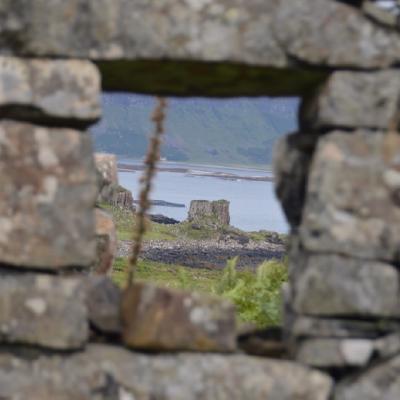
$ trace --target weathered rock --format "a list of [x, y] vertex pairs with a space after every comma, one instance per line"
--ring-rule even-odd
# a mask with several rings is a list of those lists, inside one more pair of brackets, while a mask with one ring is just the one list
[[279, 43], [288, 55], [306, 63], [317, 65], [370, 68], [387, 67], [396, 63], [399, 58], [400, 50], [400, 37], [397, 32], [388, 30], [374, 23], [367, 18], [356, 8], [336, 1], [304, 0], [281, 0], [273, 19], [273, 30]]
[[103, 210], [97, 208], [95, 209], [96, 233], [96, 260], [92, 269], [96, 274], [110, 274], [117, 249], [117, 239], [115, 225], [111, 216]]
[[174, 351], [182, 350], [229, 352], [234, 351], [236, 347], [235, 314], [233, 306], [228, 301], [196, 293], [192, 293], [157, 287], [146, 283], [137, 283], [126, 291], [123, 297], [122, 307], [123, 339], [126, 345], [133, 348], [157, 351], [162, 350]]
[[307, 103], [302, 107], [301, 122], [305, 130], [318, 130], [336, 127], [357, 128], [361, 127], [381, 129], [386, 129], [392, 121], [399, 118], [396, 114], [398, 107], [400, 95], [400, 72], [395, 69], [375, 72], [359, 72], [340, 71], [333, 73], [317, 94]]
[[394, 400], [400, 398], [400, 355], [371, 367], [365, 371], [342, 381], [337, 386], [334, 393], [334, 400], [357, 400], [361, 399], [366, 400]]
[[319, 316], [343, 316], [400, 317], [400, 301], [399, 272], [394, 266], [376, 261], [353, 259], [337, 255], [311, 255], [302, 260], [297, 260], [296, 266], [297, 270], [295, 275], [291, 276], [291, 284], [293, 288], [293, 308], [297, 313]]
[[122, 329], [121, 326], [120, 310], [121, 302], [121, 290], [113, 283], [111, 279], [107, 277], [95, 276], [92, 275], [85, 278], [85, 283], [86, 301], [88, 312], [88, 319], [95, 329], [103, 333], [110, 334], [120, 334]]
[[209, 400], [213, 399], [224, 400], [301, 400], [328, 400], [333, 381], [327, 375], [290, 362], [264, 359], [242, 355], [183, 354], [175, 355], [148, 355], [129, 352], [125, 349], [111, 346], [90, 345], [85, 352], [78, 353], [67, 358], [57, 357], [45, 357], [32, 361], [26, 361], [6, 354], [0, 355], [0, 397], [5, 399], [56, 400], [76, 399], [89, 400]]
[[276, 144], [274, 150], [273, 165], [275, 181], [275, 188], [276, 194], [281, 203], [287, 219], [292, 226], [297, 226], [301, 223], [301, 218], [304, 202], [309, 166], [312, 158], [312, 145], [309, 145], [310, 148], [306, 150], [301, 143], [307, 139], [301, 134], [292, 134], [280, 138]]
[[332, 337], [327, 338], [311, 337], [298, 341], [294, 347], [294, 357], [300, 363], [314, 367], [323, 368], [334, 368], [363, 367], [374, 361], [375, 363], [382, 359], [391, 357], [400, 353], [400, 337], [398, 332], [375, 339], [360, 337], [344, 337], [340, 338]]
[[[364, 13], [379, 23], [386, 25], [393, 28], [400, 28], [400, 20], [399, 15], [381, 4], [384, 2], [377, 2], [373, 0], [366, 0], [362, 2], [362, 9]], [[399, 2], [395, 0], [390, 3], [394, 6], [397, 5], [398, 8]]]
[[149, 214], [148, 217], [151, 221], [156, 223], [170, 225], [174, 225], [179, 223], [179, 221], [161, 214]]
[[0, 117], [4, 118], [23, 119], [49, 123], [76, 126], [85, 126], [91, 124], [99, 118], [101, 113], [100, 106], [100, 77], [96, 68], [91, 62], [80, 60], [53, 60], [47, 59], [43, 60], [0, 56]]
[[130, 191], [123, 187], [122, 186], [118, 186], [114, 191], [112, 198], [111, 204], [115, 207], [127, 210], [135, 211], [135, 207], [133, 204], [133, 197], [131, 191]]
[[[290, 55], [310, 63], [334, 66], [380, 67], [394, 64], [399, 58], [400, 39], [396, 33], [388, 31], [370, 21], [357, 9], [334, 1], [304, 0], [293, 2], [285, 0], [271, 2], [235, 0], [228, 3], [197, 2], [169, 0], [163, 5], [143, 3], [139, 1], [118, 0], [111, 4], [104, 0], [100, 3], [93, 0], [85, 1], [86, 7], [82, 7], [84, 0], [75, 0], [72, 4], [53, 3], [46, 1], [31, 3], [22, 8], [14, 2], [7, 1], [2, 4], [1, 11], [2, 40], [0, 44], [2, 52], [13, 52], [17, 54], [28, 54], [92, 58], [97, 60], [182, 59], [207, 62], [226, 61], [247, 63], [275, 67], [291, 66]], [[224, 46], [219, 45], [223, 37]]]
[[285, 313], [286, 322], [285, 327], [290, 334], [296, 337], [305, 337], [310, 336], [325, 337], [348, 338], [359, 338], [374, 339], [383, 336], [389, 336], [400, 330], [400, 323], [398, 320], [382, 319], [381, 318], [366, 320], [327, 318], [319, 318], [300, 315], [289, 316]]
[[[55, 400], [120, 400], [131, 399], [131, 397], [123, 397], [122, 390], [105, 368], [90, 362], [83, 362], [84, 352], [81, 357], [44, 356], [37, 360], [31, 361], [18, 358], [10, 354], [2, 353], [0, 357], [0, 398], [4, 399]], [[107, 360], [102, 360], [104, 365]]]
[[87, 310], [85, 303], [85, 295], [80, 278], [64, 278], [47, 275], [23, 274], [14, 275], [0, 275], [0, 342], [32, 345], [59, 350], [75, 349], [83, 347], [88, 338]]
[[19, 268], [55, 269], [72, 266], [89, 266], [95, 258], [94, 217], [93, 208], [96, 197], [96, 177], [92, 154], [90, 136], [77, 131], [69, 129], [44, 128], [20, 122], [2, 121], [0, 127], [0, 262], [12, 265]]
[[230, 221], [229, 206], [229, 201], [225, 200], [212, 201], [202, 200], [192, 200], [190, 204], [188, 215], [188, 221], [207, 225], [218, 226], [229, 225]]
[[94, 157], [95, 159], [96, 169], [98, 173], [98, 177], [99, 193], [97, 201], [99, 203], [103, 203], [112, 204], [113, 197], [116, 190], [118, 186], [118, 180], [117, 161], [116, 156], [112, 154], [102, 153], [95, 153]]
[[309, 177], [305, 205], [300, 233], [301, 243], [309, 250], [317, 252], [334, 252], [367, 259], [400, 260], [400, 136], [396, 134], [385, 134], [362, 130], [358, 130], [352, 134], [336, 131], [321, 138], [315, 153]]
[[371, 360], [374, 350], [374, 342], [368, 339], [350, 338], [343, 339], [329, 338], [313, 338], [301, 341], [297, 346], [297, 350], [294, 358], [299, 362], [306, 365], [322, 368], [329, 368], [360, 367], [364, 366]]

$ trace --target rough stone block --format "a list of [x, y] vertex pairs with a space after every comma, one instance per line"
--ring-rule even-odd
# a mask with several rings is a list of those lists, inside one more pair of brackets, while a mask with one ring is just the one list
[[101, 345], [89, 345], [86, 351], [64, 358], [59, 356], [45, 357], [31, 361], [23, 360], [7, 354], [0, 355], [0, 397], [6, 399], [55, 400], [77, 399], [81, 400], [201, 400], [328, 400], [332, 386], [332, 379], [325, 374], [291, 362], [264, 359], [242, 355], [222, 355], [208, 354], [150, 355], [134, 353], [118, 347]]
[[400, 72], [395, 69], [375, 72], [347, 72], [339, 71], [332, 74], [327, 81], [311, 100], [303, 106], [300, 118], [304, 130], [320, 130], [335, 127], [358, 128], [363, 127], [367, 128], [386, 129], [395, 119], [399, 104], [400, 92]]
[[311, 167], [302, 222], [300, 229], [300, 239], [306, 249], [317, 252], [339, 253], [366, 259], [378, 259], [390, 261], [400, 261], [400, 135], [393, 133], [381, 133], [363, 130], [352, 133], [336, 131], [320, 139]]
[[[3, 352], [0, 356], [0, 398], [10, 400], [18, 399], [31, 400], [132, 400], [132, 397], [123, 397], [124, 392], [120, 393], [121, 389], [106, 369], [83, 360], [85, 353], [78, 360], [76, 356], [43, 356], [36, 360], [29, 361]], [[101, 360], [105, 364], [107, 360]]]
[[0, 275], [0, 343], [10, 343], [31, 345], [60, 350], [69, 350], [83, 347], [88, 338], [87, 308], [85, 302], [85, 295], [80, 278], [64, 278], [41, 274], [16, 274], [14, 275]]
[[93, 208], [96, 197], [96, 177], [92, 154], [90, 136], [74, 130], [66, 129], [46, 128], [18, 122], [1, 121], [0, 128], [0, 262], [20, 268], [32, 268], [52, 270], [70, 266], [89, 266], [95, 258], [94, 215]]
[[294, 2], [279, 0], [271, 2], [232, 0], [228, 3], [167, 0], [162, 4], [128, 0], [117, 0], [111, 3], [106, 0], [76, 0], [72, 3], [56, 3], [46, 0], [39, 2], [32, 2], [22, 9], [17, 2], [7, 1], [1, 4], [0, 32], [2, 37], [0, 45], [3, 52], [28, 55], [81, 57], [102, 60], [138, 60], [143, 59], [196, 60], [206, 62], [229, 61], [276, 67], [291, 66], [291, 56], [304, 62], [332, 66], [374, 68], [392, 65], [399, 61], [400, 38], [398, 34], [373, 23], [356, 8], [335, 1], [301, 0]]
[[312, 338], [300, 342], [297, 346], [297, 350], [295, 354], [295, 359], [302, 364], [320, 368], [333, 368], [360, 367], [364, 366], [371, 360], [374, 350], [374, 342], [368, 339], [350, 338], [346, 339], [328, 338]]
[[287, 329], [287, 333], [296, 337], [305, 337], [314, 336], [318, 337], [355, 338], [360, 338], [373, 339], [384, 336], [390, 336], [396, 332], [400, 332], [400, 321], [396, 320], [378, 318], [366, 320], [366, 319], [359, 320], [355, 319], [319, 318], [301, 315], [289, 315], [285, 314], [286, 322], [285, 326]]
[[295, 275], [291, 277], [291, 283], [293, 290], [292, 306], [295, 311], [301, 314], [320, 316], [352, 316], [375, 317], [400, 317], [400, 279], [398, 270], [391, 265], [376, 261], [353, 259], [337, 255], [311, 255], [302, 260], [296, 260], [296, 266], [298, 270]]
[[138, 283], [127, 290], [123, 297], [122, 307], [123, 339], [126, 345], [133, 348], [151, 350], [167, 350], [171, 351], [182, 350], [230, 352], [236, 349], [235, 311], [233, 306], [229, 302], [197, 293], [184, 292], [165, 288], [159, 288], [150, 284]]
[[336, 400], [394, 400], [400, 398], [400, 355], [389, 359], [370, 367], [362, 373], [349, 377], [338, 384], [335, 389], [333, 399]]
[[305, 148], [303, 142], [312, 140], [311, 136], [299, 134], [292, 134], [280, 138], [276, 144], [274, 150], [273, 165], [275, 181], [275, 188], [277, 196], [281, 203], [287, 219], [294, 228], [300, 224], [304, 202], [309, 166], [311, 161], [313, 144], [309, 143]]
[[4, 118], [23, 119], [54, 123], [58, 121], [64, 125], [77, 126], [85, 126], [97, 120], [101, 116], [100, 101], [100, 77], [96, 67], [88, 61], [78, 60], [60, 60], [19, 58], [0, 56], [0, 117]]
[[281, 0], [273, 19], [273, 31], [280, 44], [284, 48], [286, 53], [301, 61], [313, 64], [331, 66], [373, 68], [386, 67], [396, 64], [400, 53], [400, 37], [397, 32], [386, 29], [368, 19], [356, 8], [337, 1], [303, 0], [289, 1]]
[[107, 274], [111, 273], [113, 263], [117, 250], [117, 238], [115, 225], [111, 216], [106, 212], [97, 208], [95, 209], [96, 237], [97, 250], [96, 255], [96, 261], [92, 269], [96, 274]]
[[96, 276], [92, 275], [85, 278], [84, 284], [86, 295], [86, 301], [88, 312], [88, 319], [95, 329], [103, 333], [110, 334], [120, 334], [122, 330], [120, 312], [121, 300], [122, 298], [120, 289], [116, 286], [110, 278], [102, 276]]

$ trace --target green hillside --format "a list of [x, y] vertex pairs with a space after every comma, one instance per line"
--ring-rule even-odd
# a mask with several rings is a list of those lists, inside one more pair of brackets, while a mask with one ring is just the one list
[[[161, 155], [172, 161], [184, 161], [201, 163], [220, 164], [264, 165], [270, 164], [273, 144], [280, 135], [296, 129], [296, 121], [297, 99], [252, 99], [243, 98], [231, 100], [197, 99], [170, 99], [168, 107], [165, 140]], [[119, 155], [134, 158], [141, 158], [145, 153], [148, 135], [152, 128], [149, 119], [154, 103], [154, 97], [120, 94], [111, 94], [103, 96], [103, 120], [92, 129], [96, 150], [115, 153]]]

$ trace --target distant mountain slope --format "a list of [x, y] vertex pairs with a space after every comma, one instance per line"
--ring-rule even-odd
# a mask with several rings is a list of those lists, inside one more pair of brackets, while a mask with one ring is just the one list
[[[219, 164], [265, 165], [270, 163], [273, 144], [280, 135], [296, 129], [296, 119], [298, 103], [296, 99], [274, 99], [263, 98], [251, 99], [245, 98], [221, 100], [217, 99], [169, 99], [167, 116], [165, 141], [161, 155], [169, 160]], [[152, 128], [149, 118], [154, 105], [154, 97], [123, 94], [108, 94], [103, 96], [103, 120], [92, 128], [96, 149], [134, 158], [142, 158], [146, 151], [148, 135]]]

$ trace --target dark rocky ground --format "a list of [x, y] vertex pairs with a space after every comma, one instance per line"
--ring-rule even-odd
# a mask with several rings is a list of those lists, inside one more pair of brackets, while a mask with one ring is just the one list
[[[246, 243], [241, 243], [235, 240], [178, 240], [174, 241], [152, 240], [144, 243], [142, 254], [142, 258], [153, 261], [158, 262], [181, 265], [196, 268], [202, 268], [221, 269], [225, 267], [228, 259], [239, 256], [237, 267], [242, 268], [248, 267], [255, 268], [264, 261], [273, 258], [282, 259], [286, 253], [286, 249], [284, 243], [274, 243], [266, 241], [259, 241], [251, 240]], [[117, 257], [126, 257], [129, 255], [132, 241], [119, 241]]]

